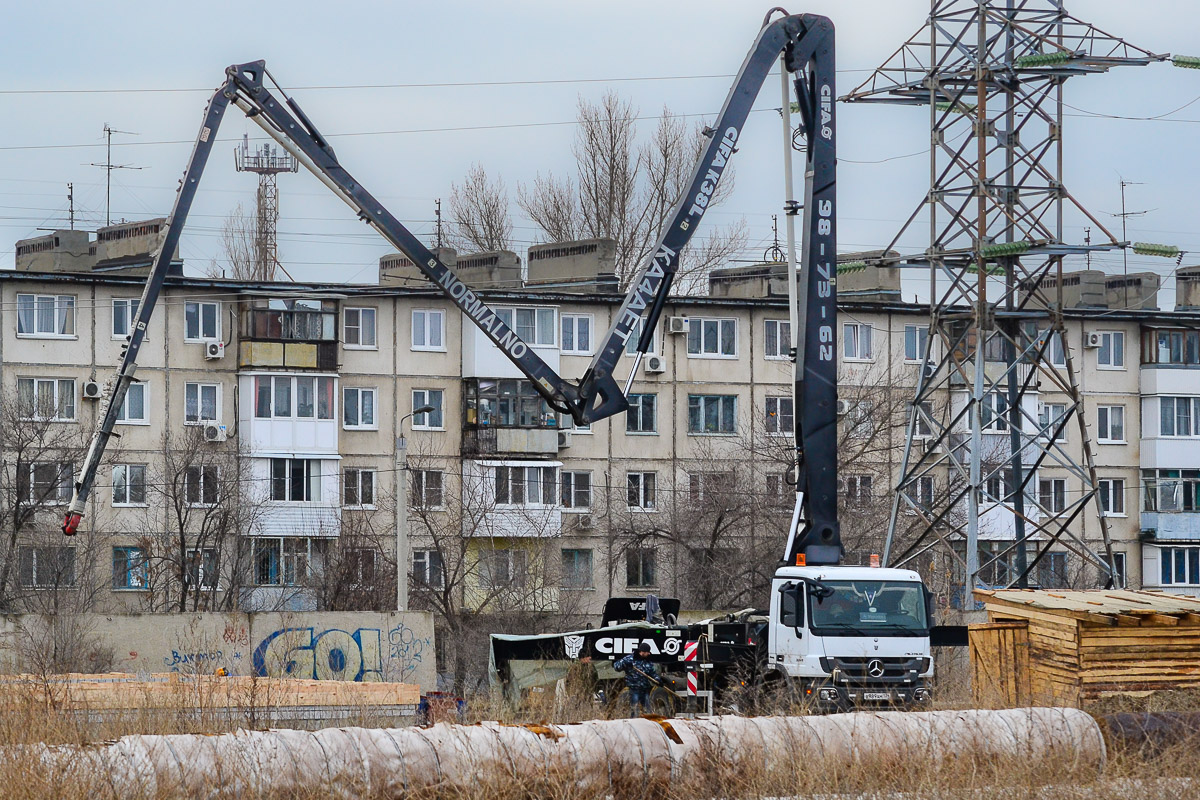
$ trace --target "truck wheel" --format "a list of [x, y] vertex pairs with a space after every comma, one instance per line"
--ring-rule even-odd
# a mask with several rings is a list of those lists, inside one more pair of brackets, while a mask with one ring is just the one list
[[788, 715], [800, 713], [801, 699], [796, 691], [797, 685], [787, 674], [772, 672], [765, 675], [753, 695], [753, 712], [759, 715]]
[[663, 687], [656, 687], [651, 693], [649, 698], [651, 713], [665, 717], [672, 717], [678, 712], [678, 699], [673, 692]]

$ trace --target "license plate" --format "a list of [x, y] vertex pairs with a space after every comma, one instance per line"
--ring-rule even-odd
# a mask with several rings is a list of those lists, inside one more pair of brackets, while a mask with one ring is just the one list
[[863, 692], [863, 699], [869, 701], [878, 701], [882, 700], [886, 701], [891, 699], [891, 694], [888, 692]]

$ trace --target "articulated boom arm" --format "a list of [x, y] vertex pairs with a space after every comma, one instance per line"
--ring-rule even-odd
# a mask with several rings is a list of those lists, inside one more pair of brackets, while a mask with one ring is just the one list
[[[263, 60], [228, 67], [225, 81], [210, 100], [197, 141], [169, 219], [161, 250], [156, 254], [131, 337], [86, 460], [63, 529], [70, 536], [78, 526], [116, 416], [134, 373], [136, 358], [152, 312], [218, 130], [223, 113], [232, 102], [412, 262], [522, 371], [551, 406], [584, 424], [624, 412], [629, 404], [613, 373], [628, 340], [641, 327], [631, 377], [652, 341], [652, 336], [678, 267], [680, 253], [690, 240], [721, 180], [757, 93], [781, 52], [809, 52], [810, 30], [820, 39], [831, 26], [824, 18], [808, 15], [783, 17], [765, 25], [742, 66], [714, 126], [709, 131], [710, 142], [699, 159], [687, 192], [681, 197], [651, 259], [638, 271], [614, 323], [578, 385], [562, 378], [510, 329], [477, 293], [469, 288], [341, 165], [327, 140], [292, 99], [279, 90], [283, 102], [266, 87], [267, 71]], [[788, 69], [805, 69], [806, 59], [787, 59]]]

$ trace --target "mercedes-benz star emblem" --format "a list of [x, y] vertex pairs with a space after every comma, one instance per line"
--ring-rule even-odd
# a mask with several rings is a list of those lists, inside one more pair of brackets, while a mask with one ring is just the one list
[[886, 671], [883, 662], [878, 659], [874, 659], [867, 663], [867, 673], [872, 677], [882, 677]]

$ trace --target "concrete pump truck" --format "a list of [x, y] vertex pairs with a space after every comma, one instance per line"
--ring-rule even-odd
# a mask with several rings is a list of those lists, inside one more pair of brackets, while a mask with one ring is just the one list
[[[769, 609], [686, 626], [631, 623], [548, 637], [493, 637], [492, 658], [498, 674], [513, 684], [523, 662], [566, 663], [587, 656], [601, 662], [622, 656], [644, 641], [677, 683], [695, 679], [700, 666], [709, 695], [719, 697], [739, 683], [798, 693], [832, 707], [869, 703], [908, 705], [929, 699], [931, 606], [929, 596], [915, 571], [839, 566], [843, 555], [837, 516], [837, 385], [834, 31], [829, 19], [814, 15], [776, 15], [772, 9], [712, 126], [685, 193], [680, 197], [649, 260], [638, 269], [612, 325], [587, 370], [577, 383], [562, 378], [490, 308], [483, 294], [466, 285], [342, 166], [328, 140], [271, 76], [262, 60], [234, 65], [211, 98], [146, 283], [121, 363], [106, 385], [98, 423], [63, 524], [64, 535], [76, 534], [123, 400], [135, 374], [137, 357], [224, 114], [231, 104], [240, 109], [424, 273], [530, 381], [552, 407], [584, 425], [622, 413], [641, 359], [649, 350], [683, 250], [696, 231], [734, 153], [753, 102], [777, 60], [781, 65], [785, 97], [789, 99], [789, 75], [806, 145], [804, 204], [788, 201], [787, 214], [802, 214], [803, 246], [797, 273], [790, 281], [795, 383], [795, 505], [783, 558], [772, 580]], [[623, 388], [615, 374], [629, 339], [636, 336], [636, 352]]]

